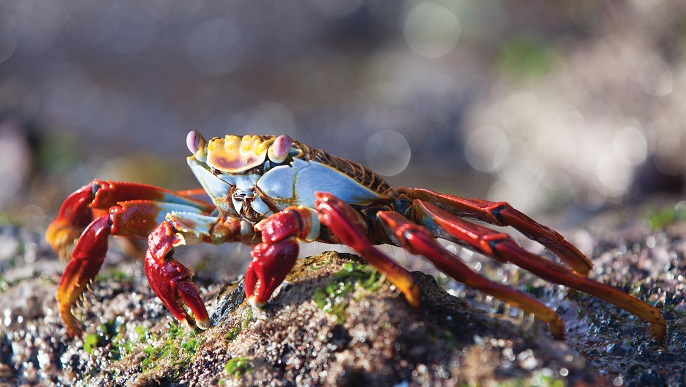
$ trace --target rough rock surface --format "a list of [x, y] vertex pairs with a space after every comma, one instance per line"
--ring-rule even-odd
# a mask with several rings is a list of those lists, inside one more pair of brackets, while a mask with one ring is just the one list
[[[665, 346], [651, 340], [646, 323], [604, 302], [516, 272], [508, 266], [495, 270], [510, 282], [548, 302], [561, 314], [567, 326], [566, 341], [554, 341], [543, 323], [479, 300], [478, 293], [437, 278], [448, 290], [438, 286], [432, 276], [415, 272], [422, 291], [422, 307], [411, 309], [396, 289], [364, 268], [355, 256], [330, 252], [300, 260], [287, 282], [263, 310], [252, 309], [244, 300], [240, 281], [220, 280], [198, 271], [197, 282], [212, 314], [214, 326], [205, 332], [178, 327], [149, 289], [138, 262], [121, 258], [115, 250], [82, 306], [76, 309], [87, 331], [82, 338], [69, 338], [56, 312], [55, 289], [63, 266], [46, 247], [39, 233], [8, 225], [0, 227], [0, 385], [70, 385], [76, 382], [87, 385], [350, 385], [363, 383], [381, 385], [489, 385], [495, 383], [537, 385], [634, 385], [683, 383], [686, 376], [686, 309], [683, 295], [685, 262], [684, 257], [685, 224], [673, 221], [653, 231], [646, 226], [644, 216], [636, 214], [603, 217], [570, 236], [580, 248], [592, 250], [596, 266], [593, 276], [657, 305], [663, 310], [670, 329]], [[344, 288], [347, 280], [350, 291], [333, 298], [333, 313], [324, 311], [323, 290]], [[345, 279], [336, 273], [352, 268], [361, 272]], [[489, 274], [491, 262], [483, 259], [482, 274]]]

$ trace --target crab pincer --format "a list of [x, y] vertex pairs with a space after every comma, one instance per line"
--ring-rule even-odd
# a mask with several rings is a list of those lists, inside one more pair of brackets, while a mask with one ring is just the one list
[[303, 207], [291, 207], [272, 215], [257, 226], [262, 235], [262, 242], [254, 247], [251, 253], [253, 259], [247, 269], [245, 277], [245, 285], [246, 295], [251, 304], [260, 307], [266, 303], [276, 289], [284, 280], [293, 267], [297, 259], [299, 251], [298, 240], [309, 241], [320, 231], [316, 213], [310, 209]]
[[266, 304], [277, 287], [281, 284], [296, 262], [299, 250], [297, 242], [293, 237], [285, 240], [272, 243], [261, 243], [254, 247], [251, 253], [253, 258], [246, 271], [245, 278], [245, 287], [246, 295], [250, 303], [257, 307], [261, 307]]
[[[182, 241], [169, 221], [164, 221], [151, 233], [148, 242], [149, 246], [147, 251], [144, 265], [149, 284], [153, 291], [172, 314], [180, 321], [191, 327], [197, 326], [202, 329], [207, 329], [210, 325], [209, 316], [196, 286], [191, 279], [194, 273], [173, 258], [173, 248]], [[184, 302], [188, 307], [195, 317], [195, 319], [185, 311], [183, 307]]]

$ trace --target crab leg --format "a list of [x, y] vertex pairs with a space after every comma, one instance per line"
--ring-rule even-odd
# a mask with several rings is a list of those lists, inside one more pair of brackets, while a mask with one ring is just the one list
[[579, 290], [613, 304], [650, 323], [654, 336], [657, 341], [663, 342], [666, 334], [666, 322], [659, 310], [613, 287], [576, 275], [559, 264], [549, 261], [522, 248], [507, 234], [499, 233], [484, 227], [473, 224], [451, 214], [437, 206], [415, 199], [414, 206], [416, 217], [437, 237], [445, 238], [457, 243], [466, 244], [477, 251], [501, 261], [510, 262], [528, 271], [553, 282]]
[[56, 298], [58, 303], [58, 309], [61, 317], [64, 322], [68, 332], [73, 336], [78, 335], [82, 330], [71, 309], [83, 292], [88, 284], [93, 280], [101, 268], [107, 249], [107, 239], [111, 232], [111, 226], [109, 216], [105, 215], [95, 219], [86, 227], [73, 250], [71, 259], [68, 263], [58, 285]]
[[417, 199], [434, 204], [455, 215], [468, 217], [498, 226], [511, 226], [521, 232], [529, 238], [542, 244], [553, 252], [577, 274], [586, 276], [592, 267], [591, 261], [561, 235], [552, 229], [540, 224], [521, 212], [515, 209], [506, 202], [493, 202], [472, 198], [468, 199], [434, 192], [426, 189], [410, 188], [401, 188], [397, 191], [407, 195], [412, 199]]
[[[117, 206], [113, 206], [106, 214], [98, 217], [88, 224], [76, 243], [57, 290], [58, 309], [70, 334], [75, 335], [81, 330], [70, 309], [84, 291], [87, 285], [95, 278], [103, 263], [108, 247], [108, 235], [114, 235], [144, 238], [152, 230], [152, 226], [157, 223], [156, 219], [168, 211], [197, 210], [192, 207], [179, 204], [161, 203], [143, 200], [124, 202]], [[75, 218], [80, 221], [86, 218]]]
[[209, 212], [214, 209], [213, 205], [189, 197], [195, 191], [175, 192], [154, 186], [132, 183], [95, 180], [71, 194], [63, 203], [57, 217], [49, 226], [46, 232], [46, 239], [61, 258], [66, 259], [70, 256], [70, 248], [78, 237], [91, 222], [96, 217], [106, 214], [110, 208], [122, 202], [134, 200], [145, 200], [178, 204], [190, 206], [201, 212]]
[[330, 193], [315, 192], [315, 209], [319, 214], [319, 218], [322, 224], [326, 225], [341, 242], [353, 248], [371, 264], [387, 277], [399, 290], [403, 292], [409, 304], [417, 308], [420, 303], [419, 289], [411, 274], [390, 258], [377, 249], [370, 243], [366, 234], [367, 225], [358, 213], [351, 207]]
[[396, 243], [414, 254], [422, 255], [428, 259], [440, 270], [468, 286], [493, 296], [525, 311], [533, 314], [540, 320], [548, 324], [554, 337], [558, 339], [563, 339], [564, 331], [564, 324], [557, 314], [540, 302], [521, 292], [491, 281], [474, 272], [465, 264], [439, 244], [428, 230], [422, 226], [411, 222], [398, 213], [389, 211], [381, 211], [377, 215], [387, 233]]
[[[257, 237], [251, 225], [246, 221], [231, 217], [214, 217], [190, 212], [184, 213], [177, 212], [167, 214], [166, 218], [150, 233], [144, 265], [149, 284], [153, 291], [172, 314], [180, 321], [191, 327], [197, 326], [202, 329], [207, 329], [210, 325], [208, 314], [197, 288], [191, 279], [193, 275], [192, 271], [174, 259], [174, 248], [185, 244], [211, 243], [216, 244], [231, 242], [255, 243]], [[188, 307], [195, 317], [190, 316], [184, 309], [184, 304]]]

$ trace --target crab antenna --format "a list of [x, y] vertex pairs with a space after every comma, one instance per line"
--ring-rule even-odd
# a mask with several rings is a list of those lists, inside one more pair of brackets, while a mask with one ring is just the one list
[[191, 153], [195, 155], [196, 159], [200, 161], [206, 161], [207, 152], [206, 151], [206, 141], [202, 135], [197, 131], [193, 130], [188, 133], [186, 141], [187, 146]]

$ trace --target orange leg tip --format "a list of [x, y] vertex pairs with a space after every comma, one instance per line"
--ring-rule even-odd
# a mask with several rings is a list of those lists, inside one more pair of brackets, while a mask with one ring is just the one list
[[556, 320], [548, 322], [549, 327], [553, 336], [556, 340], [564, 340], [564, 323], [558, 317]]
[[421, 301], [421, 293], [419, 288], [414, 282], [410, 286], [406, 287], [399, 287], [396, 285], [399, 289], [404, 295], [406, 300], [411, 307], [416, 309], [420, 307]]
[[412, 308], [417, 309], [420, 307], [421, 303], [419, 296], [418, 295], [413, 298], [408, 298], [406, 295], [406, 298], [408, 302]]
[[79, 321], [75, 317], [72, 313], [70, 304], [65, 304], [59, 303], [58, 310], [64, 324], [68, 333], [71, 337], [80, 336], [83, 331]]
[[667, 329], [666, 322], [663, 316], [660, 313], [656, 321], [650, 323], [651, 325], [651, 329], [653, 338], [660, 343], [664, 343], [666, 338]]

